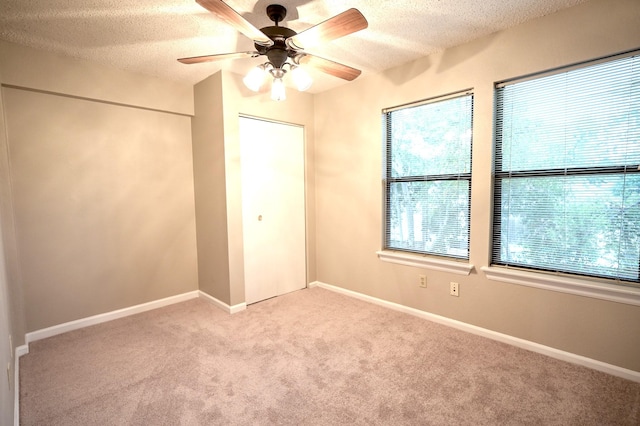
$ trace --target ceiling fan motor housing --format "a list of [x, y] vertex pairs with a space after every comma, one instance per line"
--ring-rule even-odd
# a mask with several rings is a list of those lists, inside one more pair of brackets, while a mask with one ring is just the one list
[[275, 43], [272, 46], [266, 47], [256, 43], [254, 45], [257, 51], [262, 55], [266, 55], [271, 63], [276, 68], [281, 68], [286, 61], [288, 57], [293, 57], [297, 52], [292, 50], [285, 44], [285, 40], [290, 37], [295, 36], [297, 33], [289, 28], [277, 26], [270, 26], [259, 29]]

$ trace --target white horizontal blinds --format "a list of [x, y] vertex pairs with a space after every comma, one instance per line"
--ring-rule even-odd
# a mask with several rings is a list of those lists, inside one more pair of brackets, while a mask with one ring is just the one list
[[493, 263], [622, 280], [640, 283], [640, 56], [635, 55], [535, 79], [498, 86], [496, 97], [496, 137]]
[[473, 94], [465, 93], [385, 112], [386, 140], [386, 165], [385, 248], [468, 259], [472, 128]]

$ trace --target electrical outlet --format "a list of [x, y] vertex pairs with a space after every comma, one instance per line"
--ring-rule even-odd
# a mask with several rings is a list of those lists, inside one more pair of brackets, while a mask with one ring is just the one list
[[419, 275], [419, 287], [426, 288], [427, 286], [427, 279], [426, 275]]
[[459, 287], [458, 283], [454, 282], [450, 282], [450, 295], [454, 296], [459, 297]]

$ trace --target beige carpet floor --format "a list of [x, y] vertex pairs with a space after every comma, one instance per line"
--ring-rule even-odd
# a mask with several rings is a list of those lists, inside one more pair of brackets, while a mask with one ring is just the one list
[[197, 299], [34, 342], [20, 362], [20, 413], [22, 425], [435, 425], [640, 425], [640, 384], [553, 359], [315, 287], [251, 305], [246, 311], [229, 316], [207, 302]]

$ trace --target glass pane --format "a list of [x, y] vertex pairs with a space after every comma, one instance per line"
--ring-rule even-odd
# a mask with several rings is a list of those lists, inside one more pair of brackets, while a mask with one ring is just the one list
[[387, 247], [392, 248], [464, 258], [468, 258], [469, 200], [469, 181], [435, 181], [433, 182], [410, 182], [394, 183], [389, 185], [390, 197], [387, 228]]
[[501, 143], [502, 171], [512, 171], [619, 166], [640, 163], [640, 57], [631, 57], [623, 59], [511, 85], [500, 89], [498, 113], [498, 132]]
[[501, 186], [502, 206], [502, 218], [500, 226], [499, 261], [511, 265], [528, 266], [542, 269], [638, 281], [640, 254], [640, 174], [627, 175], [601, 174], [596, 175], [565, 177], [540, 177], [504, 179]]
[[390, 173], [392, 177], [418, 176], [469, 173], [471, 165], [472, 115], [472, 95], [407, 108], [390, 113], [389, 121], [390, 131], [389, 149]]

